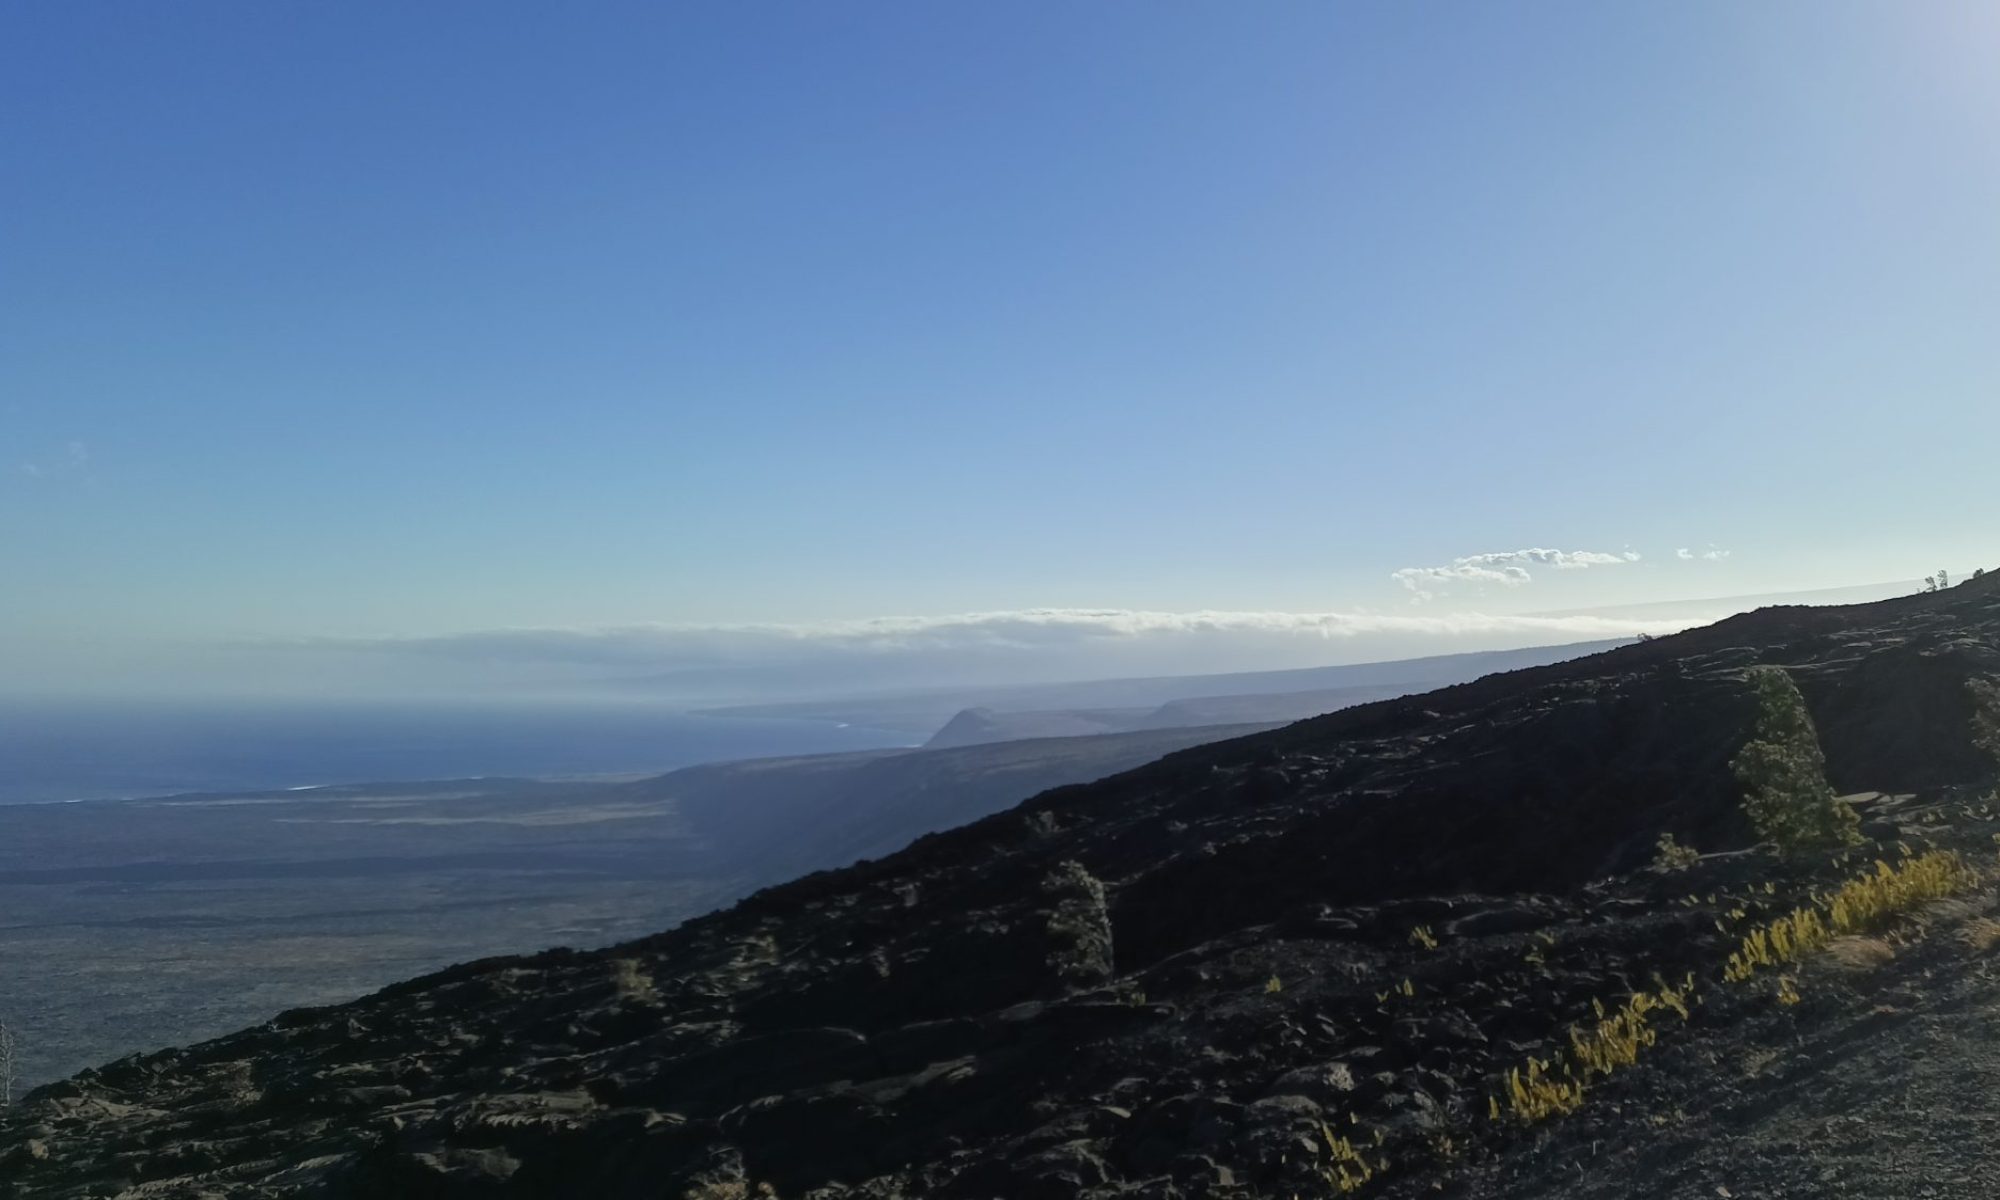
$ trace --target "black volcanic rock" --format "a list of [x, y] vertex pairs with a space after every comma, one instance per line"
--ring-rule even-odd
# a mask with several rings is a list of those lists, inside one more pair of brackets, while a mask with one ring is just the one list
[[[1745, 669], [1763, 663], [1792, 668], [1819, 724], [1837, 789], [1880, 794], [1864, 807], [1871, 829], [1989, 850], [1998, 823], [1970, 800], [1994, 770], [1971, 746], [1969, 678], [2000, 674], [2000, 587], [1987, 582], [1865, 607], [1766, 610], [1691, 632], [1187, 750], [1097, 784], [1062, 788], [884, 859], [802, 878], [660, 935], [593, 953], [563, 951], [469, 963], [339, 1007], [298, 1011], [226, 1039], [124, 1060], [34, 1093], [0, 1124], [0, 1178], [11, 1196], [789, 1197], [1283, 1196], [1326, 1194], [1331, 1136], [1349, 1136], [1390, 1166], [1366, 1187], [1381, 1195], [1715, 1195], [1710, 1175], [1658, 1192], [1629, 1164], [1661, 1127], [1651, 1116], [1722, 1109], [1754, 1091], [1720, 1065], [1754, 1036], [1824, 1046], [1817, 1062], [1836, 1070], [1835, 1038], [1973, 983], [1915, 982], [1952, 962], [1912, 950], [1875, 980], [1811, 979], [1812, 1002], [1783, 1010], [1746, 992], [1716, 991], [1679, 1040], [1551, 1132], [1515, 1134], [1485, 1115], [1494, 1082], [1591, 1010], [1661, 976], [1712, 975], [1734, 942], [1727, 923], [1782, 911], [1846, 867], [1785, 864], [1747, 847], [1728, 764], [1752, 724]], [[1647, 866], [1661, 831], [1710, 853], [1690, 870], [1665, 876]], [[1624, 1191], [1598, 1190], [1570, 1164], [1602, 1152]], [[1737, 1108], [1735, 1137], [1757, 1117]]]

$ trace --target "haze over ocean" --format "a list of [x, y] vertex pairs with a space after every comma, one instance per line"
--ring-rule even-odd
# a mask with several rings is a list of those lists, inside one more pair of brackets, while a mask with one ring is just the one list
[[908, 735], [822, 722], [698, 717], [647, 704], [256, 704], [74, 701], [0, 704], [0, 804], [41, 803], [160, 795], [189, 791], [226, 791], [485, 776], [549, 777], [661, 772], [703, 762], [889, 747], [908, 743]]

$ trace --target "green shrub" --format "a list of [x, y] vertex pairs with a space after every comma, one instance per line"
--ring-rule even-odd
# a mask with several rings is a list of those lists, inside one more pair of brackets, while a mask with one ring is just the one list
[[1662, 832], [1656, 844], [1656, 853], [1652, 865], [1658, 871], [1675, 871], [1684, 870], [1696, 864], [1700, 858], [1699, 851], [1678, 842], [1671, 832]]
[[1972, 733], [1974, 745], [2000, 765], [2000, 683], [1990, 678], [1968, 679], [1967, 686], [1973, 700]]
[[1774, 843], [1782, 854], [1793, 856], [1856, 845], [1861, 841], [1858, 815], [1835, 795], [1825, 776], [1825, 759], [1803, 698], [1787, 672], [1777, 667], [1759, 667], [1749, 674], [1759, 700], [1759, 718], [1753, 737], [1731, 763], [1734, 775], [1745, 786], [1744, 809], [1759, 838]]
[[1079, 863], [1069, 859], [1058, 864], [1042, 884], [1046, 929], [1048, 937], [1048, 962], [1061, 991], [1077, 991], [1101, 985], [1113, 975], [1112, 931], [1104, 886]]

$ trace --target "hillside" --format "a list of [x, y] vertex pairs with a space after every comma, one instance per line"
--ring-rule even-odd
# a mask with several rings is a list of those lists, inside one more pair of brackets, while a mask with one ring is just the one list
[[[607, 949], [480, 961], [193, 1047], [129, 1059], [38, 1091], [0, 1126], [0, 1156], [15, 1196], [944, 1197], [1590, 1196], [1990, 1196], [1987, 1136], [2000, 1121], [1981, 1019], [2000, 1006], [1991, 968], [1995, 765], [1975, 742], [1972, 680], [2000, 675], [2000, 579], [1847, 608], [1763, 610], [1698, 630], [1193, 748], [1094, 784], [1065, 787], [882, 859], [802, 878], [670, 931]], [[1871, 845], [1837, 858], [1789, 864], [1750, 846], [1728, 764], [1753, 727], [1747, 667], [1788, 667], [1816, 718], [1834, 786], [1858, 795]], [[1828, 948], [1727, 979], [1746, 939], [1875, 867], [1941, 849], [1960, 853], [1944, 903], [1898, 903]], [[1574, 1054], [1571, 1031], [1614, 1063], [1565, 1114], [1518, 1115], [1508, 1073]], [[1663, 831], [1708, 853], [1683, 871], [1649, 866]]]
[[1050, 787], [1099, 779], [1181, 748], [1261, 728], [1233, 726], [1028, 741], [936, 751], [861, 751], [708, 764], [629, 782], [481, 779], [176, 796], [122, 802], [0, 806], [1, 1016], [20, 1033], [19, 1081], [34, 1085], [139, 1049], [220, 1035], [294, 1006], [337, 1002], [463, 959], [564, 945], [602, 945], [646, 934], [802, 873], [896, 851], [920, 835], [995, 813]]
[[970, 707], [957, 712], [925, 744], [926, 748], [973, 745], [1018, 739], [1073, 736], [1110, 732], [1293, 722], [1369, 702], [1408, 695], [1523, 667], [1546, 665], [1610, 649], [1621, 642], [1598, 642], [1520, 650], [1484, 652], [1345, 666], [1148, 680], [1117, 680], [1069, 686], [1089, 695], [1120, 694], [1130, 701], [1141, 695], [1173, 695], [1155, 708], [1015, 708], [1046, 689], [1016, 691], [996, 701], [1009, 707]]
[[960, 710], [923, 744], [928, 749], [995, 743], [1026, 738], [1063, 737], [1128, 731], [1149, 726], [1143, 724], [1155, 709], [1062, 709], [1004, 712], [982, 706]]
[[[843, 722], [930, 737], [965, 709], [984, 709], [1005, 721], [1039, 719], [1038, 714], [1050, 714], [1064, 724], [1023, 726], [1025, 734], [1002, 729], [1004, 736], [1062, 736], [1114, 729], [1156, 727], [1171, 722], [1171, 711], [1163, 708], [1179, 701], [1375, 689], [1374, 698], [1413, 693], [1502, 672], [1563, 661], [1613, 648], [1623, 641], [1600, 641], [1329, 666], [1212, 674], [1108, 679], [1062, 683], [939, 690], [797, 702], [731, 706], [705, 710], [706, 715]], [[1298, 709], [1283, 714], [1296, 720]]]

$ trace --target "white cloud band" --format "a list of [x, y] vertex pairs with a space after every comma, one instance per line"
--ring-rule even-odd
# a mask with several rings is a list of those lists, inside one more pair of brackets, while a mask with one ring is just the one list
[[1402, 568], [1390, 576], [1421, 600], [1431, 598], [1437, 591], [1456, 583], [1490, 584], [1507, 587], [1514, 587], [1533, 582], [1528, 566], [1547, 566], [1559, 570], [1581, 570], [1596, 566], [1622, 565], [1640, 560], [1639, 553], [1628, 551], [1616, 554], [1590, 551], [1568, 551], [1538, 547], [1504, 552], [1491, 552], [1461, 557], [1446, 566]]
[[259, 645], [258, 650], [310, 655], [319, 664], [384, 669], [427, 679], [487, 679], [498, 685], [648, 680], [675, 694], [847, 692], [966, 683], [1032, 682], [1309, 666], [1667, 633], [1692, 622], [1592, 615], [1386, 614], [1358, 612], [1165, 611], [1047, 608], [1012, 611], [797, 624], [634, 625], [592, 628], [529, 628], [390, 638], [314, 638]]

